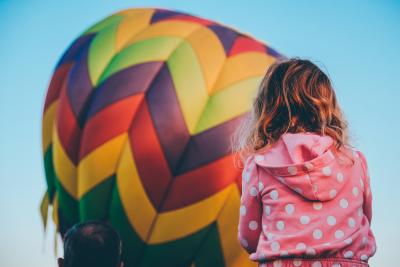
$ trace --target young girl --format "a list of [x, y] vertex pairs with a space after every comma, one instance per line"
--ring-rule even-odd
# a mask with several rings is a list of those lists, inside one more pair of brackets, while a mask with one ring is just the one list
[[242, 190], [238, 236], [240, 242], [250, 255], [250, 259], [265, 267], [307, 266], [314, 267], [355, 267], [368, 266], [368, 259], [375, 254], [376, 246], [374, 236], [370, 229], [371, 219], [371, 194], [367, 163], [362, 153], [351, 148], [347, 140], [347, 125], [337, 102], [335, 94], [329, 79], [317, 66], [308, 60], [291, 59], [286, 61], [276, 63], [269, 68], [261, 84], [250, 118], [239, 131], [239, 138], [236, 149], [245, 163], [242, 179]]

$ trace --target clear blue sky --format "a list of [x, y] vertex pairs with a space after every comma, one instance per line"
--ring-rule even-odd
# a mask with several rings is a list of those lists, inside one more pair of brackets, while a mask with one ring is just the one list
[[355, 145], [364, 152], [369, 163], [374, 201], [373, 229], [378, 243], [378, 252], [371, 262], [372, 266], [396, 266], [399, 248], [400, 194], [399, 160], [400, 142], [397, 135], [400, 131], [399, 111], [400, 87], [400, 1], [268, 1], [264, 0], [230, 1], [215, 0], [191, 1], [170, 0], [166, 1], [62, 1], [14, 1], [0, 0], [0, 27], [1, 31], [0, 68], [0, 201], [1, 208], [0, 233], [0, 265], [9, 267], [18, 266], [55, 266], [51, 233], [44, 237], [38, 210], [41, 196], [45, 189], [41, 152], [41, 112], [48, 83], [57, 60], [73, 39], [89, 26], [106, 16], [120, 9], [139, 6], [171, 8], [201, 16], [230, 25], [263, 40], [287, 56], [299, 56], [315, 60], [327, 70], [334, 83], [339, 100], [348, 120]]

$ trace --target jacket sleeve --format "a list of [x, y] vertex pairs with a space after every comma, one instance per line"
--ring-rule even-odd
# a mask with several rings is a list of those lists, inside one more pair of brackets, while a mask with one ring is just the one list
[[258, 169], [253, 157], [250, 157], [245, 163], [242, 175], [242, 191], [240, 203], [240, 212], [238, 230], [238, 238], [243, 248], [250, 254], [256, 251], [261, 230], [261, 225], [262, 207], [259, 186]]
[[364, 186], [363, 195], [364, 198], [363, 209], [364, 214], [366, 215], [370, 224], [371, 224], [372, 214], [372, 196], [370, 184], [370, 179], [368, 167], [366, 159], [364, 155], [360, 152], [358, 153], [361, 159], [362, 167], [364, 172], [364, 176], [361, 178]]

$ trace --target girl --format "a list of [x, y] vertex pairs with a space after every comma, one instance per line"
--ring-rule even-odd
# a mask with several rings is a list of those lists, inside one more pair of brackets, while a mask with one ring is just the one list
[[314, 267], [355, 267], [368, 266], [368, 260], [375, 252], [376, 248], [374, 236], [370, 229], [371, 219], [371, 195], [368, 171], [366, 160], [362, 153], [351, 148], [348, 144], [347, 127], [329, 79], [317, 66], [308, 60], [290, 59], [271, 66], [265, 75], [254, 103], [251, 115], [239, 131], [235, 151], [239, 152], [245, 164], [242, 179], [242, 190], [238, 236], [240, 242], [250, 255], [250, 259], [265, 267], [307, 266]]

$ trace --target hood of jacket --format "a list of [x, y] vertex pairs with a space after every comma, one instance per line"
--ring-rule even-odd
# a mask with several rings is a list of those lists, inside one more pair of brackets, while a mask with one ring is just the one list
[[334, 153], [334, 141], [330, 136], [322, 135], [317, 133], [308, 132], [304, 133], [284, 133], [279, 140], [270, 147], [259, 151], [255, 156], [255, 162], [259, 167], [264, 169], [276, 179], [299, 194], [308, 199], [315, 201], [325, 201], [333, 199], [344, 184], [339, 182], [344, 178]]

